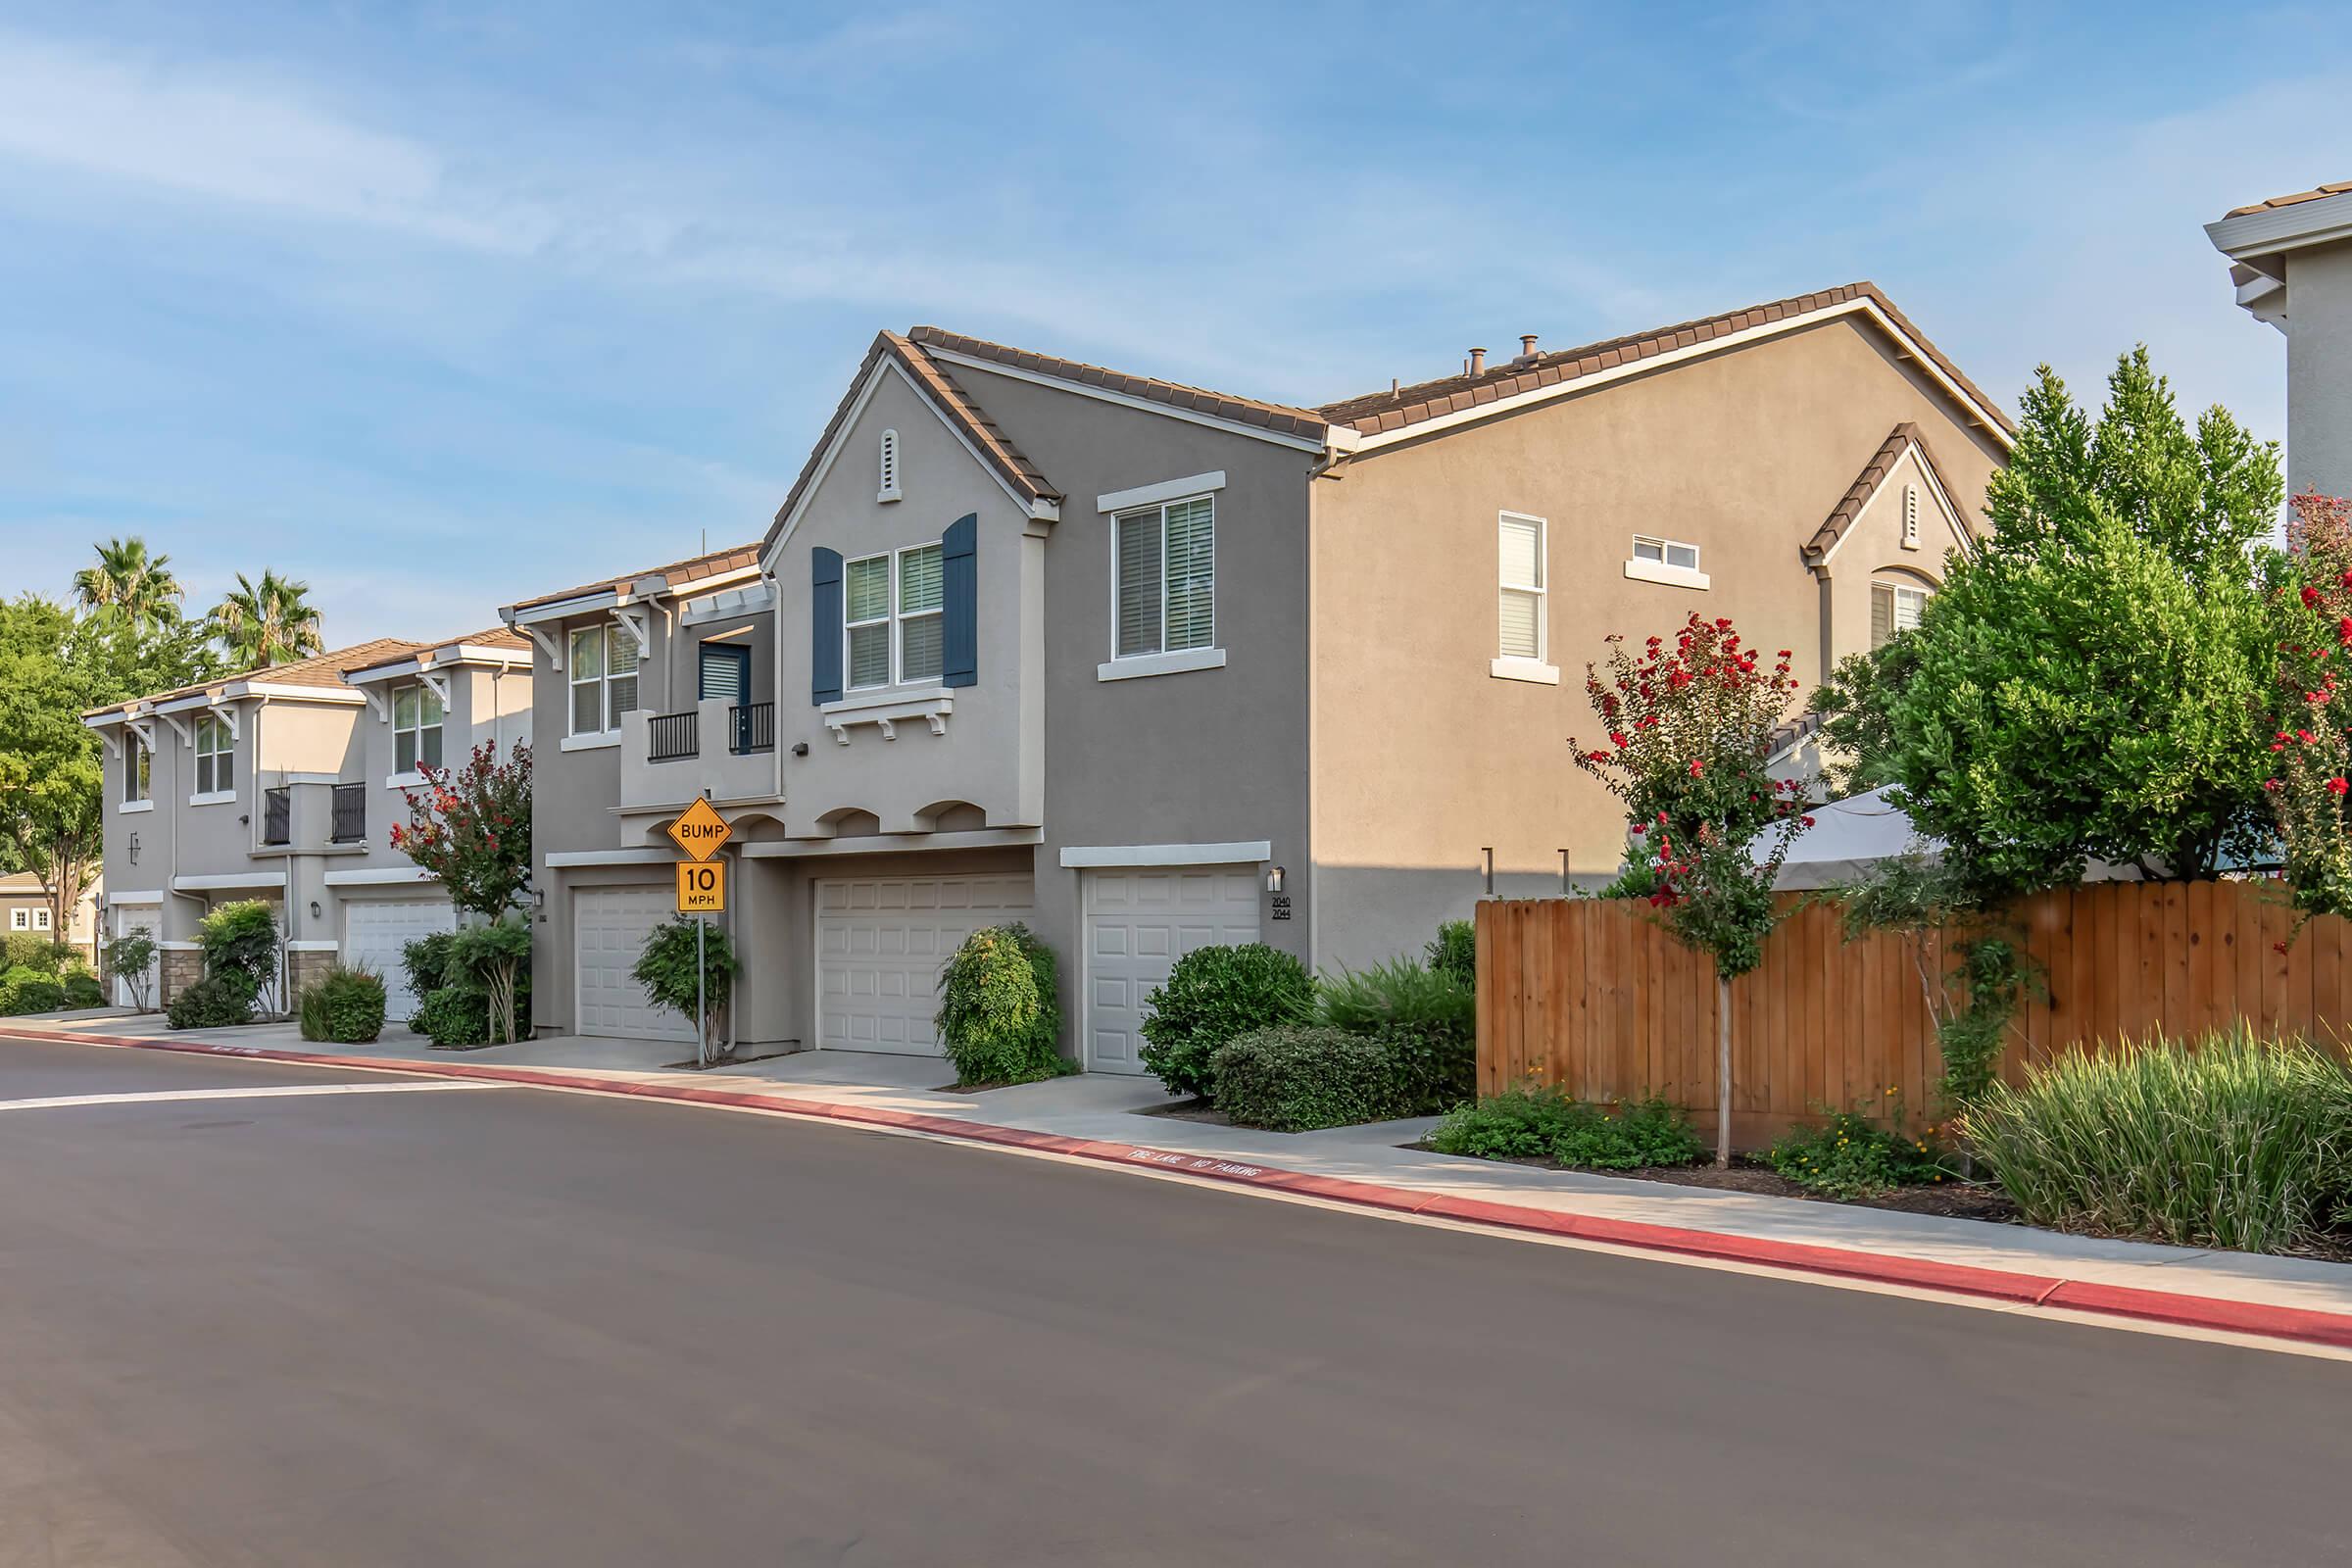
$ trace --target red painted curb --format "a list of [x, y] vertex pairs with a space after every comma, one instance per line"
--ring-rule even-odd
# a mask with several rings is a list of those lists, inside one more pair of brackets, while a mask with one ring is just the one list
[[2352, 1315], [2176, 1293], [1527, 1207], [1320, 1176], [1250, 1162], [1024, 1130], [925, 1113], [671, 1084], [624, 1082], [542, 1069], [461, 1062], [418, 1062], [61, 1031], [0, 1031], [0, 1038], [59, 1041], [334, 1068], [381, 1070], [749, 1109], [903, 1131], [1114, 1164], [1166, 1170], [1197, 1178], [1278, 1191], [1336, 1202], [1681, 1255], [2282, 1340], [2352, 1348]]

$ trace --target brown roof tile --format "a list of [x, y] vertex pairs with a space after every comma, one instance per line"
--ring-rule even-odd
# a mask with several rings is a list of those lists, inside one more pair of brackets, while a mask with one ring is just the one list
[[[183, 686], [130, 700], [141, 703], [155, 703], [192, 696], [247, 681], [262, 681], [271, 685], [341, 689], [345, 673], [404, 657], [437, 645], [386, 638], [374, 640], [297, 661], [260, 666], [222, 676], [217, 680]], [[131, 705], [120, 703], [88, 710], [85, 716], [116, 712]]]
[[2253, 204], [2232, 209], [2224, 215], [2225, 220], [2247, 216], [2268, 210], [2278, 210], [2352, 191], [2352, 181], [2340, 181], [2321, 185], [2313, 189], [2271, 198]]
[[662, 578], [672, 592], [725, 572], [756, 565], [760, 547], [756, 542], [735, 546], [677, 562], [533, 597], [506, 608], [510, 611], [519, 611], [606, 591], [627, 591], [646, 578]]
[[457, 646], [482, 647], [525, 652], [531, 645], [527, 637], [502, 624], [498, 627], [419, 644], [411, 649], [389, 653], [365, 664], [352, 666], [346, 673], [355, 674], [408, 661], [426, 651]]
[[1921, 464], [1948, 495], [1949, 488], [1936, 464], [1924, 433], [1916, 423], [1906, 421], [1896, 424], [1803, 548], [1806, 561], [1817, 564], [1825, 558], [1858, 517], [1906, 451], [1916, 449]]

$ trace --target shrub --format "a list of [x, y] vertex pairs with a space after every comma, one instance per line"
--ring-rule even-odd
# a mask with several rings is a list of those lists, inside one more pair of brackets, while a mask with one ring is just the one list
[[385, 1020], [386, 993], [382, 979], [363, 967], [347, 967], [338, 963], [301, 993], [298, 1009], [302, 1039], [338, 1043], [364, 1043], [377, 1040]]
[[1245, 1033], [1215, 1049], [1208, 1067], [1214, 1105], [1238, 1124], [1279, 1131], [1296, 1132], [1387, 1119], [1401, 1113], [1391, 1056], [1377, 1042], [1332, 1027], [1285, 1024]]
[[1314, 1013], [1319, 1023], [1375, 1039], [1390, 1053], [1400, 1101], [1413, 1115], [1446, 1110], [1475, 1096], [1476, 1002], [1474, 991], [1452, 973], [1417, 959], [1400, 958], [1318, 981]]
[[935, 1022], [961, 1084], [1033, 1082], [1076, 1069], [1058, 1054], [1060, 1023], [1054, 956], [1023, 924], [985, 928], [966, 938], [942, 971], [938, 986], [942, 1001]]
[[2031, 1070], [2023, 1087], [1994, 1082], [1965, 1115], [1964, 1133], [1977, 1155], [2032, 1221], [2064, 1229], [2108, 1231], [2179, 1244], [2270, 1252], [2311, 1237], [2352, 1187], [2352, 1094], [2342, 1068], [2300, 1040], [2260, 1039], [2243, 1029], [2207, 1035], [2197, 1049], [2160, 1038], [2094, 1054], [2077, 1050]]
[[270, 906], [259, 900], [235, 902], [218, 906], [199, 925], [199, 941], [203, 951], [207, 979], [216, 980], [228, 989], [242, 991], [249, 1019], [253, 1002], [269, 984], [278, 963], [276, 919]]
[[1830, 1112], [1820, 1127], [1793, 1129], [1771, 1147], [1765, 1157], [1776, 1173], [1802, 1187], [1842, 1200], [1871, 1196], [1898, 1187], [1941, 1182], [1956, 1173], [1947, 1152], [1906, 1129], [1901, 1097], [1890, 1087], [1886, 1093], [1887, 1116], [1884, 1122], [1856, 1110]]
[[409, 1027], [427, 1037], [435, 1048], [446, 1049], [479, 1046], [488, 1042], [490, 1029], [488, 998], [479, 988], [449, 984], [424, 994]]
[[1444, 1152], [1493, 1158], [1549, 1157], [1568, 1167], [1618, 1170], [1691, 1164], [1705, 1157], [1708, 1151], [1680, 1109], [1657, 1098], [1622, 1104], [1598, 1105], [1574, 1099], [1555, 1089], [1534, 1088], [1507, 1091], [1454, 1110], [1431, 1133], [1431, 1146]]
[[484, 997], [490, 1040], [509, 1044], [519, 1037], [516, 1026], [518, 997], [528, 994], [519, 977], [527, 976], [532, 942], [529, 924], [519, 914], [509, 914], [489, 923], [465, 927], [453, 934], [443, 971], [444, 984], [459, 983], [480, 991]]
[[[698, 990], [696, 917], [680, 914], [653, 930], [632, 973], [654, 1005], [671, 1008], [694, 1022]], [[706, 1008], [705, 1041], [717, 1041], [717, 1020], [731, 998], [731, 984], [741, 967], [724, 928], [711, 925], [704, 936], [702, 997]]]
[[171, 1001], [165, 1009], [169, 1026], [175, 1030], [221, 1027], [245, 1024], [253, 1018], [255, 994], [242, 975], [209, 975], [181, 989]]
[[106, 1005], [106, 996], [103, 984], [94, 976], [83, 971], [67, 974], [64, 982], [65, 1005], [70, 1008], [92, 1008]]
[[1147, 1042], [1140, 1054], [1145, 1066], [1174, 1095], [1207, 1095], [1213, 1087], [1212, 1053], [1245, 1032], [1303, 1021], [1314, 999], [1311, 979], [1297, 957], [1263, 944], [1197, 948], [1177, 960], [1166, 982], [1146, 998], [1149, 1012], [1140, 1029]]
[[1430, 968], [1452, 977], [1466, 988], [1475, 989], [1475, 923], [1468, 918], [1441, 922], [1436, 939], [1425, 947], [1425, 957]]
[[17, 1015], [61, 1010], [66, 1004], [66, 988], [55, 976], [30, 966], [17, 965], [0, 972], [0, 1015]]
[[420, 1000], [463, 977], [453, 970], [455, 931], [433, 932], [403, 944], [401, 961], [412, 995]]
[[60, 973], [67, 958], [73, 950], [40, 933], [13, 932], [0, 936], [0, 972], [23, 968], [54, 976]]
[[131, 994], [134, 1005], [140, 1013], [150, 1010], [150, 998], [155, 978], [154, 968], [158, 948], [154, 937], [146, 931], [136, 929], [108, 941], [103, 952], [108, 973], [121, 979]]

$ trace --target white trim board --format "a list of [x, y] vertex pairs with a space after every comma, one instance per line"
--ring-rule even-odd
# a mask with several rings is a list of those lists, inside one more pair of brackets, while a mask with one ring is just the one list
[[1109, 514], [1217, 491], [1225, 487], [1227, 480], [1225, 470], [1209, 472], [1099, 495], [1096, 501], [1098, 513]]
[[183, 892], [260, 888], [283, 889], [288, 881], [284, 871], [270, 872], [249, 871], [176, 876], [172, 880], [172, 892]]
[[325, 872], [322, 879], [324, 885], [330, 887], [362, 887], [426, 883], [434, 880], [431, 873], [420, 866], [363, 868]]
[[129, 891], [105, 895], [104, 902], [110, 906], [160, 906], [166, 896], [162, 889]]
[[288, 953], [338, 953], [342, 944], [330, 940], [317, 941], [313, 940], [288, 941], [283, 946]]
[[675, 861], [682, 858], [678, 851], [653, 847], [606, 850], [556, 852], [547, 855], [546, 863], [551, 868], [587, 867], [648, 864]]
[[1063, 847], [1057, 860], [1063, 868], [1152, 867], [1264, 862], [1272, 859], [1270, 841], [1240, 841], [1220, 843]]
[[783, 858], [902, 853], [933, 853], [954, 850], [1035, 846], [1043, 840], [1042, 828], [1004, 828], [926, 833], [864, 835], [831, 839], [767, 840], [745, 844], [740, 851], [745, 858]]

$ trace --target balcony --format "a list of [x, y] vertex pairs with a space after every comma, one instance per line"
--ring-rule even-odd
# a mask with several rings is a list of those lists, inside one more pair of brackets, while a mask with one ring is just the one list
[[263, 819], [260, 841], [264, 847], [283, 847], [292, 843], [292, 792], [289, 786], [277, 786], [264, 790]]
[[621, 732], [621, 807], [676, 805], [706, 792], [719, 800], [774, 799], [776, 789], [773, 703], [738, 705], [714, 698], [669, 713], [635, 712], [624, 715]]
[[770, 753], [774, 748], [774, 704], [770, 702], [728, 708], [730, 749], [738, 755]]
[[648, 760], [657, 763], [691, 759], [699, 756], [699, 710], [651, 715], [648, 720]]
[[367, 838], [367, 786], [365, 782], [335, 784], [331, 790], [330, 820], [330, 842], [337, 845], [362, 844]]

